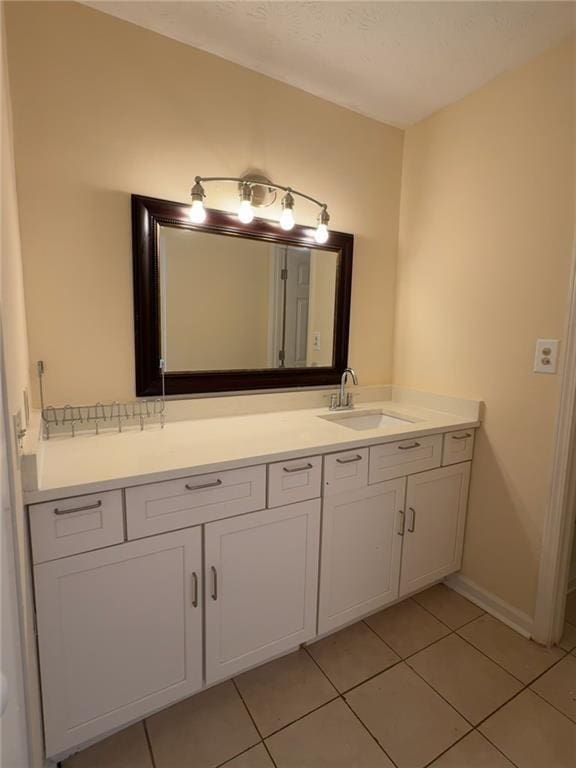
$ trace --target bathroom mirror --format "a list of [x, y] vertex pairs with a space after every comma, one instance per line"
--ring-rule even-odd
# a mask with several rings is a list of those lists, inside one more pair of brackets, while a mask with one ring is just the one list
[[236, 215], [209, 210], [205, 224], [191, 224], [188, 205], [133, 195], [132, 200], [133, 229], [136, 386], [137, 396], [159, 395], [162, 391], [160, 360], [164, 361], [166, 394], [188, 394], [286, 387], [319, 386], [336, 383], [347, 364], [348, 336], [353, 235], [331, 232], [328, 243], [320, 246], [314, 241], [314, 230], [297, 226], [287, 233], [272, 221], [256, 220], [247, 225], [240, 223]]

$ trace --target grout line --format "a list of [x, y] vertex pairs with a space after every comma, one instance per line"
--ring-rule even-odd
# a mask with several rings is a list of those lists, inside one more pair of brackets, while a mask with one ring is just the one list
[[406, 656], [402, 656], [399, 652], [386, 642], [378, 633], [375, 629], [374, 629], [364, 620], [369, 629], [393, 652], [398, 656], [400, 661], [404, 661], [409, 658], [426, 649], [449, 636], [450, 634], [454, 634], [454, 631], [446, 627], [449, 631], [444, 635], [440, 637], [435, 639], [426, 645], [411, 653]]
[[156, 764], [152, 747], [151, 742], [150, 736], [148, 730], [146, 719], [143, 719], [142, 722], [144, 729], [145, 736], [147, 743], [152, 765], [152, 768], [156, 768]]
[[263, 743], [262, 739], [258, 742], [248, 747], [235, 755], [231, 757], [226, 759], [223, 763], [219, 763], [215, 768], [223, 768], [227, 765], [232, 761], [248, 752]]
[[359, 716], [351, 706], [344, 696], [340, 697], [361, 726], [369, 735], [373, 739], [377, 745], [388, 758], [392, 764], [396, 768], [398, 768], [398, 764], [394, 761], [390, 755], [364, 722], [363, 722]]
[[[555, 661], [541, 673], [528, 683], [526, 683], [501, 664], [501, 663], [490, 656], [487, 653], [477, 646], [464, 636], [460, 635], [458, 631], [454, 633], [474, 649], [491, 661], [525, 687], [531, 684], [543, 674], [547, 672], [567, 655], [563, 649], [560, 649], [564, 655]], [[525, 638], [524, 639], [528, 642], [533, 642]]]
[[260, 730], [237, 684], [235, 679], [231, 678], [232, 683], [240, 698], [261, 740], [260, 740], [269, 756], [274, 768], [277, 768], [276, 764]]
[[305, 718], [309, 715], [318, 711], [318, 710], [340, 698], [340, 693], [327, 700], [318, 706], [317, 706], [290, 722], [286, 724], [266, 735], [265, 740], [266, 740], [277, 734], [296, 723]]
[[449, 751], [458, 744], [471, 734], [475, 729], [471, 729], [473, 730], [468, 731], [460, 737], [452, 744], [449, 747], [433, 757], [429, 762], [427, 762], [423, 768], [428, 768], [434, 764], [438, 760]]
[[[417, 601], [414, 596], [407, 599], [413, 601], [417, 606], [421, 608], [427, 613], [444, 626], [452, 632], [456, 631], [444, 621], [441, 619], [428, 608]], [[470, 621], [473, 621], [480, 617], [477, 616]], [[405, 602], [404, 600], [400, 602]], [[465, 623], [470, 623], [469, 621]]]
[[265, 740], [264, 739], [262, 743], [271, 761], [274, 768], [277, 768], [277, 765], [267, 744]]
[[264, 738], [243, 696], [234, 678], [231, 678], [231, 681], [246, 710], [261, 740]]
[[[393, 764], [397, 768], [397, 765], [388, 754], [380, 743], [364, 723], [346, 700], [343, 693], [339, 693], [339, 696], [333, 700], [341, 699], [359, 722], [363, 728], [377, 744], [379, 748], [383, 751]], [[307, 651], [313, 662], [327, 679], [329, 679], [327, 675], [313, 656]], [[380, 672], [373, 676], [374, 678], [382, 673]], [[329, 680], [331, 684], [335, 687], [333, 682]], [[397, 666], [395, 664], [391, 666]], [[364, 684], [362, 683], [358, 685]]]

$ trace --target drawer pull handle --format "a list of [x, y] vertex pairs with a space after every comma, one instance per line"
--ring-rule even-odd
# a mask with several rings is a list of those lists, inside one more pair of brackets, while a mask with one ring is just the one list
[[67, 509], [60, 509], [56, 508], [53, 510], [55, 515], [62, 515], [80, 512], [92, 510], [100, 508], [103, 505], [100, 499], [96, 503], [88, 505]]
[[415, 441], [415, 442], [409, 445], [399, 445], [396, 447], [400, 450], [409, 450], [421, 447], [421, 443]]
[[195, 485], [186, 484], [185, 487], [188, 491], [193, 491], [217, 487], [223, 484], [221, 479], [217, 479], [216, 481]]
[[471, 433], [466, 433], [462, 435], [451, 435], [452, 439], [457, 440], [462, 440], [473, 437]]
[[309, 470], [313, 468], [313, 464], [309, 463], [306, 464], [301, 466], [293, 467], [283, 467], [283, 471], [287, 473], [295, 473]]
[[349, 458], [336, 458], [336, 462], [340, 464], [347, 464], [356, 462], [362, 460], [362, 456], [358, 454]]
[[194, 608], [198, 607], [198, 577], [196, 572], [192, 572], [192, 605]]
[[408, 532], [413, 533], [415, 530], [416, 516], [416, 512], [414, 508], [410, 507], [409, 506], [409, 510], [411, 514], [411, 519], [408, 525]]
[[211, 566], [211, 577], [212, 581], [211, 590], [211, 596], [214, 601], [216, 601], [218, 596], [218, 581], [216, 568], [213, 566]]
[[405, 521], [405, 514], [403, 510], [399, 510], [398, 515], [399, 513], [399, 525], [397, 531], [398, 535], [402, 536], [404, 535]]

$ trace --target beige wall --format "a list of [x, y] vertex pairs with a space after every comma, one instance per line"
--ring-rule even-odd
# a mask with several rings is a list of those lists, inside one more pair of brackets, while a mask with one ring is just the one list
[[268, 324], [269, 264], [271, 257], [271, 245], [265, 242], [162, 227], [160, 249], [165, 259], [163, 267], [166, 300], [163, 309], [165, 320], [165, 353], [167, 370], [220, 370], [267, 367], [268, 339]]
[[567, 42], [411, 128], [406, 132], [402, 188], [394, 367], [396, 383], [445, 394], [480, 398], [486, 402], [485, 422], [478, 439], [473, 472], [463, 574], [472, 581], [529, 615], [533, 614], [544, 513], [546, 508], [560, 377], [532, 374], [535, 338], [559, 338], [563, 335], [573, 232], [574, 190], [574, 46]]
[[[30, 560], [19, 468], [16, 454], [12, 416], [19, 411], [24, 415], [24, 392], [28, 387], [28, 355], [18, 210], [14, 161], [10, 91], [6, 72], [4, 14], [0, 7], [0, 79], [1, 103], [0, 148], [1, 192], [0, 237], [0, 313], [2, 389], [5, 423], [0, 436], [7, 441], [0, 448], [1, 460], [0, 485], [4, 484], [10, 474], [9, 491], [2, 487], [2, 516], [3, 560], [2, 579], [3, 585], [2, 608], [2, 670], [7, 676], [10, 694], [7, 708], [2, 720], [5, 737], [2, 741], [0, 763], [10, 765], [25, 748], [20, 739], [28, 739], [26, 764], [34, 768], [43, 765], [43, 743], [34, 627]], [[18, 617], [8, 612], [10, 600], [18, 603], [20, 626], [13, 626]], [[8, 634], [14, 643], [14, 656], [8, 657]], [[25, 667], [22, 671], [16, 667], [23, 659]]]
[[[391, 379], [391, 352], [402, 132], [368, 119], [223, 60], [80, 5], [79, 4], [7, 3], [8, 54], [13, 93], [18, 177], [31, 360], [45, 359], [47, 371], [47, 399], [56, 404], [130, 397], [134, 392], [129, 193], [133, 192], [186, 202], [194, 174], [237, 175], [254, 166], [275, 179], [298, 187], [329, 202], [333, 228], [356, 234], [350, 361], [357, 369], [362, 383], [388, 383]], [[235, 190], [224, 188], [209, 199], [214, 208], [236, 204]], [[302, 223], [314, 224], [316, 211], [302, 203], [297, 210]]]

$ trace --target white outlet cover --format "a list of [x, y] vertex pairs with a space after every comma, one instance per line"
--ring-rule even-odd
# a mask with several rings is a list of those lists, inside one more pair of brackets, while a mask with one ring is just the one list
[[559, 341], [558, 339], [537, 339], [535, 353], [533, 369], [535, 373], [553, 374], [557, 373]]

